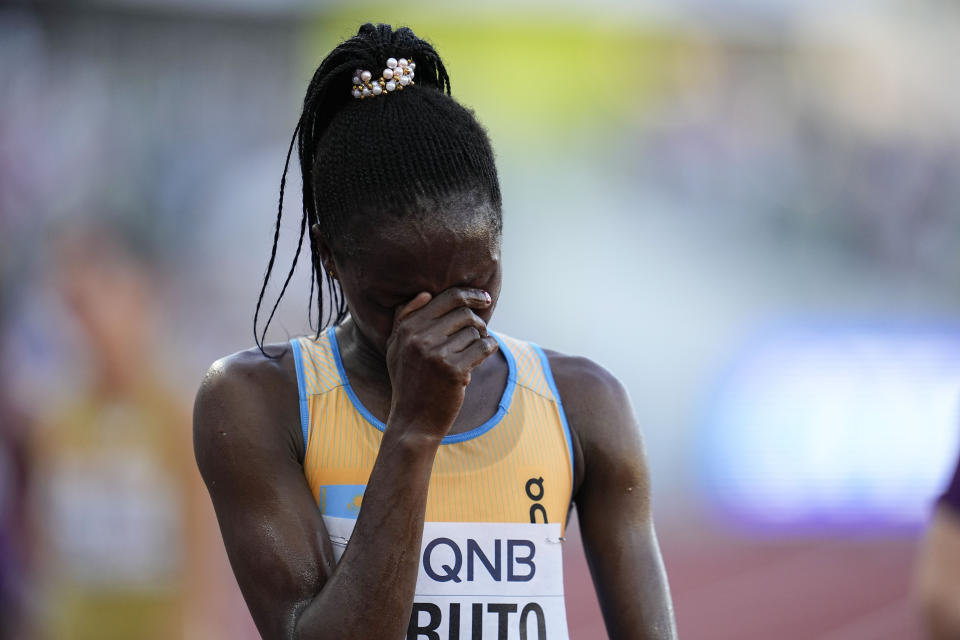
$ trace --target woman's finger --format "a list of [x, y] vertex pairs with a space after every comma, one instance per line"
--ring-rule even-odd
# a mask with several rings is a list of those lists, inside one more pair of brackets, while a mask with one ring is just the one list
[[460, 366], [465, 368], [467, 371], [471, 371], [487, 358], [498, 350], [499, 345], [495, 338], [491, 336], [487, 336], [474, 341], [466, 348], [462, 351], [453, 355], [451, 359]]
[[463, 329], [469, 327], [473, 327], [477, 332], [479, 336], [484, 337], [488, 333], [486, 323], [471, 309], [467, 307], [460, 307], [451, 311], [434, 321], [434, 325], [439, 332], [444, 336], [451, 336]]
[[478, 309], [488, 308], [492, 303], [491, 295], [486, 291], [479, 289], [464, 287], [452, 287], [440, 293], [430, 301], [428, 313], [431, 318], [440, 318], [456, 308], [463, 307]]
[[419, 292], [413, 299], [397, 308], [394, 315], [394, 327], [405, 318], [414, 312], [426, 306], [432, 300], [432, 295], [428, 292]]
[[449, 337], [445, 346], [449, 353], [459, 353], [471, 345], [475, 341], [483, 337], [477, 328], [473, 326], [469, 326], [461, 329], [454, 333]]

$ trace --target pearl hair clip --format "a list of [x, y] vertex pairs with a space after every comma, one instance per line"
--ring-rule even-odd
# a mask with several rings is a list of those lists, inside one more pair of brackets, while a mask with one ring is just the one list
[[378, 96], [384, 93], [402, 89], [407, 86], [414, 84], [413, 80], [415, 75], [415, 63], [404, 58], [396, 59], [392, 57], [387, 59], [386, 66], [378, 80], [374, 80], [371, 71], [357, 69], [353, 78], [352, 96], [356, 99], [361, 99]]

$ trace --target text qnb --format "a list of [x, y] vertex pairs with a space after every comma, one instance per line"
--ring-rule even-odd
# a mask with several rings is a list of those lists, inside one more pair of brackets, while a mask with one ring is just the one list
[[437, 582], [473, 582], [480, 571], [484, 571], [494, 581], [527, 582], [533, 579], [536, 573], [536, 567], [534, 563], [536, 548], [532, 541], [520, 539], [494, 540], [492, 548], [483, 549], [475, 539], [468, 538], [464, 549], [451, 538], [441, 537], [432, 540], [425, 545], [422, 559], [424, 571], [429, 578]]

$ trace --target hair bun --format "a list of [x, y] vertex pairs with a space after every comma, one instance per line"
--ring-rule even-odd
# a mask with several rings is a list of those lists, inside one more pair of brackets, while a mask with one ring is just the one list
[[[417, 64], [417, 85], [422, 86], [429, 86], [450, 94], [450, 79], [439, 55], [430, 43], [417, 37], [410, 27], [401, 27], [395, 30], [388, 24], [365, 23], [361, 25], [356, 35], [340, 46], [345, 46], [352, 41], [356, 41], [358, 57], [354, 68], [364, 68], [372, 71], [384, 68], [387, 58], [405, 58], [415, 60]], [[349, 82], [345, 89], [349, 90]]]

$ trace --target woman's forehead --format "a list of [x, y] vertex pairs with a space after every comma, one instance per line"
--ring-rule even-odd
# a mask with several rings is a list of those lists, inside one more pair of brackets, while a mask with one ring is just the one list
[[481, 212], [476, 212], [456, 215], [431, 215], [427, 214], [411, 215], [392, 220], [388, 219], [374, 227], [368, 244], [376, 251], [378, 243], [390, 243], [431, 245], [443, 242], [453, 242], [458, 244], [499, 242], [500, 231], [491, 223], [491, 218]]
[[395, 211], [361, 209], [348, 219], [343, 230], [353, 240], [366, 245], [374, 244], [383, 237], [414, 234], [420, 235], [478, 237], [498, 235], [502, 226], [500, 210], [486, 198], [472, 190], [447, 194], [441, 197], [418, 196], [413, 207]]
[[499, 250], [500, 236], [499, 218], [485, 207], [473, 207], [462, 209], [445, 209], [439, 212], [427, 210], [400, 216], [380, 215], [362, 222], [358, 220], [351, 230], [356, 250], [362, 253], [378, 254], [391, 250], [398, 252], [430, 250], [442, 245], [455, 245], [463, 247], [486, 248], [493, 247]]
[[415, 219], [399, 219], [372, 230], [368, 236], [360, 241], [356, 258], [363, 275], [375, 278], [382, 283], [415, 283], [419, 285], [468, 282], [497, 268], [500, 257], [500, 232], [490, 227], [489, 223], [476, 220], [438, 220], [434, 217], [419, 216]]

